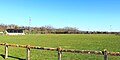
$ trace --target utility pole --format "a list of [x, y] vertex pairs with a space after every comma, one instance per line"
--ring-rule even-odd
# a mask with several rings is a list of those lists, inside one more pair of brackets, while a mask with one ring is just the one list
[[112, 32], [112, 27], [111, 29], [112, 25], [110, 25], [110, 35]]
[[31, 34], [31, 17], [29, 17], [29, 34]]
[[110, 33], [112, 29], [111, 26], [113, 25], [110, 25]]

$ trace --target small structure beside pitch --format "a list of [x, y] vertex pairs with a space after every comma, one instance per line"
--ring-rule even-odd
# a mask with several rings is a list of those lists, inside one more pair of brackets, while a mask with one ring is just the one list
[[1, 32], [0, 31], [0, 35], [3, 35], [5, 33]]
[[5, 32], [6, 35], [25, 35], [24, 30], [25, 29], [6, 29]]

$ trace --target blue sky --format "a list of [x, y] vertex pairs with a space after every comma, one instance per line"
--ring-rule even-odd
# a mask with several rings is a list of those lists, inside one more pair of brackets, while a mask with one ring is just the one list
[[0, 23], [7, 24], [16, 24], [20, 26], [28, 26], [29, 24], [29, 17], [31, 17], [31, 26], [41, 26], [50, 25], [57, 28], [62, 28], [67, 26], [72, 27], [76, 27], [80, 29], [81, 30], [99, 31], [120, 31], [120, 0], [0, 0]]

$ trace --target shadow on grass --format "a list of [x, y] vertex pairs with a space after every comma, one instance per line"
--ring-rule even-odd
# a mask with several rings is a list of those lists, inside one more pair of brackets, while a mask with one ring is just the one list
[[[12, 56], [8, 56], [8, 57], [20, 60], [27, 60], [22, 58]], [[0, 55], [1, 56], [5, 59], [5, 55], [1, 54]]]

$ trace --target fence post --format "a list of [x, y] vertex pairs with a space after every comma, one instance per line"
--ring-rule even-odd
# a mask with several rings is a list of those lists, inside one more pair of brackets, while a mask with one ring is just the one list
[[29, 46], [31, 45], [26, 45], [26, 60], [30, 60], [30, 49]]
[[104, 60], [107, 60], [107, 51], [108, 50], [104, 49]]
[[6, 42], [5, 45], [5, 59], [8, 58], [8, 46]]
[[57, 47], [58, 53], [58, 60], [61, 60], [61, 52], [62, 54], [60, 46], [58, 49]]

